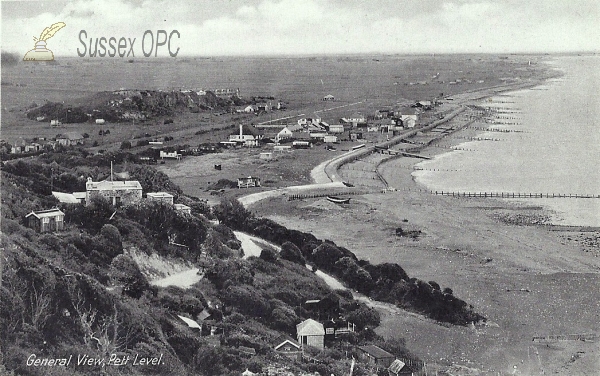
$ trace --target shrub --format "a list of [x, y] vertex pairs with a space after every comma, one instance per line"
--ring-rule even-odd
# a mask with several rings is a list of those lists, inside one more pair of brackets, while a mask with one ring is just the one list
[[276, 263], [278, 258], [278, 255], [276, 251], [269, 249], [263, 249], [259, 257], [263, 260], [272, 263]]
[[305, 265], [306, 261], [302, 254], [301, 250], [295, 245], [288, 241], [283, 243], [281, 247], [280, 255], [283, 259], [300, 264], [301, 265]]

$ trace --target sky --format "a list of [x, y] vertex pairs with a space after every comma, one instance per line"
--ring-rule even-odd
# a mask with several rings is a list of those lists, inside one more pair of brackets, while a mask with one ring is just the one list
[[96, 38], [105, 37], [107, 50], [109, 37], [135, 39], [131, 53], [136, 57], [169, 56], [168, 45], [156, 47], [157, 30], [178, 31], [171, 36], [171, 53], [179, 48], [178, 56], [359, 54], [364, 53], [404, 54], [439, 53], [511, 53], [600, 52], [600, 0], [375, 0], [371, 1], [349, 0], [216, 0], [182, 1], [178, 0], [158, 1], [142, 0], [58, 1], [1, 1], [1, 50], [23, 54], [34, 47], [34, 37], [39, 37], [44, 28], [60, 21], [67, 25], [47, 41], [47, 47], [59, 56], [89, 55], [89, 48], [95, 49]]

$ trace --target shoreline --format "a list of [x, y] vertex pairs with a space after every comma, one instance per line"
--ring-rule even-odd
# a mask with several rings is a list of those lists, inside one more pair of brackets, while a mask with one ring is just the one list
[[[381, 162], [377, 169], [396, 192], [368, 194], [354, 198], [347, 207], [340, 207], [315, 198], [290, 202], [273, 200], [259, 208], [252, 208], [257, 214], [274, 220], [291, 228], [310, 232], [322, 239], [330, 239], [354, 252], [358, 257], [374, 263], [397, 262], [412, 276], [452, 288], [456, 295], [470, 304], [499, 327], [475, 328], [445, 327], [381, 310], [382, 322], [376, 332], [387, 338], [404, 338], [409, 349], [423, 359], [445, 369], [454, 365], [478, 369], [479, 374], [493, 375], [511, 373], [515, 364], [521, 373], [529, 374], [562, 370], [572, 353], [579, 351], [586, 353], [586, 357], [577, 361], [578, 370], [594, 370], [594, 359], [600, 352], [600, 344], [572, 343], [553, 349], [532, 345], [531, 339], [538, 335], [590, 332], [598, 322], [596, 297], [600, 288], [600, 259], [592, 253], [583, 252], [579, 245], [569, 239], [574, 235], [564, 235], [560, 228], [505, 222], [498, 214], [515, 216], [537, 215], [545, 210], [537, 206], [487, 198], [461, 198], [433, 195], [413, 179], [412, 172], [420, 160], [402, 157]], [[365, 184], [372, 184], [373, 173], [359, 168], [353, 170], [346, 167], [337, 171], [349, 174], [357, 181], [362, 176]], [[399, 226], [408, 231], [420, 231], [417, 239], [396, 236], [393, 230]], [[439, 155], [449, 150], [433, 145], [424, 149], [427, 155]], [[440, 147], [449, 142], [458, 145], [463, 142], [443, 137]], [[484, 132], [468, 128], [460, 131], [475, 135]], [[527, 354], [536, 354], [533, 359]]]

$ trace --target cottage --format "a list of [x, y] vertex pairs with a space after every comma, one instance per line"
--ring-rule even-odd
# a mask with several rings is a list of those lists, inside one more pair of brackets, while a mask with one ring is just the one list
[[60, 210], [54, 207], [54, 209], [39, 211], [33, 211], [25, 216], [27, 226], [31, 228], [40, 233], [58, 231], [64, 230], [64, 213]]
[[297, 334], [298, 342], [303, 346], [311, 346], [322, 349], [324, 348], [324, 340], [325, 332], [324, 328], [322, 324], [312, 319], [307, 319], [296, 326], [297, 330]]
[[136, 202], [142, 199], [142, 188], [139, 181], [109, 181], [93, 182], [91, 178], [88, 178], [86, 185], [86, 205], [90, 205], [92, 197], [100, 196], [109, 200], [114, 205], [127, 205]]
[[148, 200], [153, 201], [163, 202], [168, 204], [173, 205], [174, 197], [174, 196], [166, 192], [150, 192], [146, 194]]
[[246, 178], [238, 178], [238, 188], [261, 187], [260, 186], [260, 178], [250, 176]]
[[60, 145], [67, 146], [81, 145], [84, 144], [84, 138], [80, 133], [74, 132], [66, 132], [68, 133], [58, 135], [56, 136], [56, 140]]
[[258, 106], [254, 105], [247, 105], [243, 110], [243, 112], [248, 113], [253, 113], [258, 112]]
[[281, 355], [288, 357], [288, 358], [300, 360], [302, 353], [302, 348], [300, 344], [296, 341], [290, 338], [285, 337], [280, 339], [274, 349], [275, 352]]
[[359, 359], [378, 368], [388, 368], [395, 359], [395, 356], [377, 346], [373, 345], [357, 346], [357, 348], [359, 351]]

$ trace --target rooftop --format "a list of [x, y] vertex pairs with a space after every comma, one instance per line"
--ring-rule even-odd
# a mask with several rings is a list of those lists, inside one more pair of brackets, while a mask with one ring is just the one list
[[363, 346], [359, 346], [358, 348], [368, 354], [378, 359], [387, 358], [392, 358], [395, 356], [390, 353], [384, 350], [377, 346], [373, 345], [367, 345]]
[[312, 319], [308, 319], [297, 325], [297, 333], [299, 336], [314, 335], [325, 335], [325, 331], [322, 324]]
[[107, 180], [99, 182], [93, 182], [89, 177], [86, 186], [86, 191], [95, 190], [142, 190], [141, 184], [137, 181], [107, 181]]
[[32, 215], [39, 219], [41, 218], [56, 217], [54, 216], [65, 215], [62, 211], [57, 208], [53, 208], [53, 209], [38, 211], [33, 211], [25, 216], [27, 217], [26, 218]]

